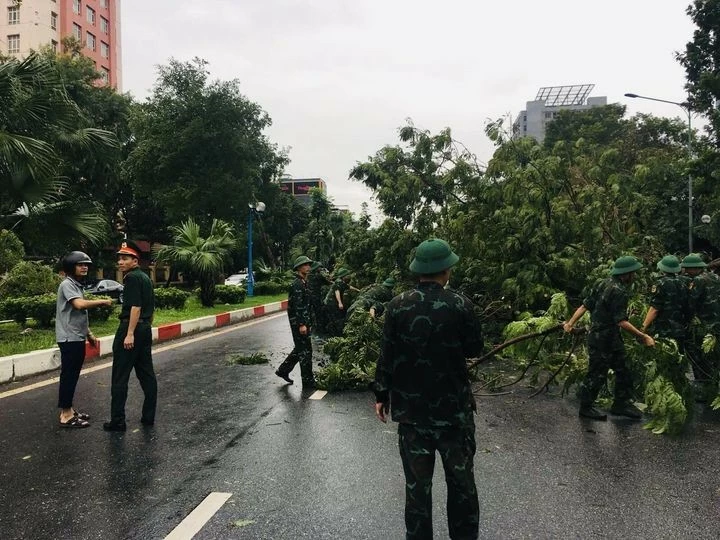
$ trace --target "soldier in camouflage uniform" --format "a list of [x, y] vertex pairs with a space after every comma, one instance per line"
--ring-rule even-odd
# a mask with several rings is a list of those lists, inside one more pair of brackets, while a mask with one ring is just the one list
[[390, 408], [393, 420], [399, 423], [399, 447], [406, 480], [405, 522], [407, 539], [433, 538], [431, 489], [436, 450], [440, 454], [445, 472], [448, 495], [447, 507], [450, 538], [476, 539], [478, 535], [479, 521], [479, 505], [474, 475], [475, 433], [474, 418], [475, 404], [465, 358], [480, 356], [483, 346], [480, 327], [471, 303], [467, 298], [444, 288], [449, 279], [451, 269], [459, 260], [445, 241], [431, 238], [418, 246], [410, 270], [420, 276], [418, 286], [392, 299], [386, 307], [381, 355], [377, 365], [374, 387], [376, 395], [376, 414], [383, 423]]
[[608, 278], [597, 283], [569, 321], [564, 324], [564, 330], [569, 333], [575, 324], [586, 312], [590, 311], [592, 320], [587, 340], [589, 356], [588, 372], [580, 387], [579, 394], [581, 403], [579, 416], [596, 420], [606, 420], [608, 416], [595, 408], [594, 403], [600, 390], [606, 383], [608, 370], [613, 369], [615, 376], [614, 402], [611, 408], [611, 413], [635, 419], [641, 418], [642, 414], [632, 403], [632, 377], [626, 366], [624, 345], [620, 331], [621, 328], [633, 334], [647, 346], [655, 346], [653, 338], [637, 329], [627, 318], [627, 308], [630, 294], [629, 287], [636, 271], [643, 265], [632, 256], [622, 256], [616, 260]]
[[385, 304], [393, 298], [393, 289], [395, 285], [395, 281], [392, 277], [388, 277], [382, 284], [374, 284], [361, 291], [358, 297], [347, 310], [347, 316], [346, 320], [350, 318], [357, 309], [368, 311], [373, 319], [382, 315]]
[[666, 255], [657, 264], [657, 268], [663, 274], [652, 287], [651, 292], [650, 306], [642, 326], [642, 331], [652, 328], [653, 333], [660, 337], [671, 338], [677, 341], [680, 352], [684, 352], [687, 338], [687, 328], [689, 320], [689, 291], [688, 282], [679, 275], [681, 268], [679, 259], [673, 255]]
[[326, 329], [328, 334], [332, 336], [342, 336], [343, 329], [346, 315], [346, 307], [344, 301], [346, 292], [351, 289], [359, 292], [357, 288], [352, 287], [349, 282], [351, 272], [348, 268], [341, 267], [334, 273], [335, 281], [324, 299], [325, 311], [327, 319], [327, 324]]
[[703, 338], [708, 333], [720, 338], [720, 278], [712, 272], [706, 272], [706, 264], [698, 254], [690, 254], [684, 258], [681, 265], [685, 273], [691, 280], [689, 287], [690, 306], [693, 316], [697, 317], [699, 323], [694, 326], [689, 338], [688, 349], [696, 385], [697, 401], [703, 401], [717, 394], [718, 376], [718, 351], [712, 351], [705, 353], [702, 349]]
[[297, 274], [289, 290], [288, 307], [287, 311], [294, 343], [294, 349], [274, 373], [291, 385], [294, 381], [288, 376], [298, 362], [300, 365], [303, 388], [314, 388], [314, 377], [312, 369], [312, 349], [311, 338], [312, 312], [310, 293], [306, 279], [313, 261], [305, 256], [300, 256], [295, 261], [293, 267]]
[[311, 266], [308, 278], [308, 285], [310, 292], [310, 296], [313, 313], [313, 331], [315, 335], [323, 334], [325, 329], [326, 324], [323, 307], [323, 299], [329, 286], [333, 283], [328, 272], [319, 261], [314, 261]]

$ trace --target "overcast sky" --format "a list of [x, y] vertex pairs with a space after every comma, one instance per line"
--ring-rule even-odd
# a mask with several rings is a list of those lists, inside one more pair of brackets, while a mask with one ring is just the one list
[[323, 177], [334, 202], [357, 211], [370, 194], [360, 183], [347, 180], [349, 169], [385, 145], [398, 143], [397, 130], [410, 117], [416, 126], [435, 132], [449, 126], [455, 136], [486, 162], [494, 151], [483, 130], [486, 120], [517, 114], [542, 86], [595, 83], [594, 95], [627, 104], [629, 113], [646, 112], [666, 116], [683, 115], [679, 107], [623, 97], [626, 91], [676, 101], [684, 101], [684, 71], [674, 59], [674, 52], [683, 50], [694, 29], [684, 10], [691, 0], [500, 0], [122, 0], [123, 90], [141, 100], [147, 97], [156, 79], [156, 67], [172, 57], [184, 61], [196, 56], [207, 59], [213, 78], [240, 80], [243, 93], [268, 111], [274, 123], [266, 134], [278, 146], [288, 148], [291, 162], [286, 171], [294, 177]]

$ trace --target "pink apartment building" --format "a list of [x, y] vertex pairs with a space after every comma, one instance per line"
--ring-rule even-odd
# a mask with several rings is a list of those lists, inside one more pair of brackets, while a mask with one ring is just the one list
[[83, 43], [83, 54], [94, 61], [97, 70], [105, 83], [121, 91], [122, 85], [120, 14], [120, 0], [23, 0], [19, 6], [14, 0], [0, 0], [6, 7], [6, 12], [0, 21], [0, 53], [15, 56], [23, 56], [46, 45], [50, 45], [57, 50], [63, 37], [74, 36]]

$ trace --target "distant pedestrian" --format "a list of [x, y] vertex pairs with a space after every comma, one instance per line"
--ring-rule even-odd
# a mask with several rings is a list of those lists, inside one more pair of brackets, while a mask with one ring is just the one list
[[74, 394], [85, 357], [87, 340], [93, 348], [97, 347], [98, 341], [89, 329], [89, 321], [87, 309], [112, 305], [112, 299], [85, 300], [83, 284], [88, 273], [88, 269], [92, 261], [88, 255], [80, 251], [73, 251], [62, 258], [62, 269], [65, 277], [59, 286], [57, 293], [55, 324], [56, 340], [60, 349], [61, 359], [58, 406], [60, 410], [59, 423], [62, 428], [84, 428], [90, 426], [88, 413], [80, 412], [73, 407]]
[[124, 275], [123, 303], [120, 315], [120, 323], [113, 342], [113, 358], [111, 392], [111, 419], [102, 426], [107, 431], [126, 431], [125, 410], [130, 374], [134, 369], [144, 394], [141, 422], [144, 426], [153, 426], [155, 421], [157, 398], [157, 383], [152, 360], [152, 324], [154, 313], [154, 292], [152, 282], [139, 266], [141, 251], [135, 242], [126, 239], [121, 245], [118, 251], [118, 267]]
[[315, 384], [312, 366], [312, 346], [311, 339], [312, 319], [313, 315], [309, 288], [306, 280], [313, 261], [305, 256], [298, 256], [294, 262], [293, 269], [296, 273], [296, 277], [290, 287], [287, 310], [294, 346], [293, 350], [275, 372], [277, 376], [283, 379], [289, 384], [293, 384], [293, 380], [288, 376], [296, 364], [300, 365], [303, 388], [313, 388]]
[[615, 261], [609, 277], [596, 284], [569, 321], [565, 322], [563, 326], [566, 332], [570, 332], [575, 324], [586, 312], [590, 311], [592, 320], [587, 339], [589, 358], [588, 371], [580, 387], [580, 406], [579, 415], [586, 418], [604, 421], [608, 416], [594, 407], [594, 403], [601, 389], [606, 383], [608, 370], [612, 369], [615, 374], [614, 401], [610, 413], [635, 419], [642, 418], [642, 412], [632, 404], [632, 376], [626, 364], [626, 355], [620, 329], [627, 331], [639, 339], [647, 346], [655, 346], [653, 338], [637, 329], [628, 319], [629, 287], [636, 273], [643, 265], [632, 256], [622, 256]]
[[481, 355], [483, 344], [480, 327], [470, 300], [445, 288], [452, 269], [459, 259], [446, 242], [439, 239], [430, 239], [418, 245], [410, 270], [420, 276], [416, 287], [393, 298], [386, 306], [381, 353], [377, 365], [374, 389], [376, 394], [375, 414], [383, 422], [387, 422], [387, 414], [391, 410], [393, 421], [398, 422], [399, 446], [406, 481], [405, 522], [407, 539], [432, 539], [432, 482], [436, 451], [441, 455], [447, 486], [447, 505], [449, 536], [454, 539], [474, 539], [478, 537], [479, 523], [479, 504], [474, 475], [475, 436], [474, 413], [476, 408], [465, 358]]

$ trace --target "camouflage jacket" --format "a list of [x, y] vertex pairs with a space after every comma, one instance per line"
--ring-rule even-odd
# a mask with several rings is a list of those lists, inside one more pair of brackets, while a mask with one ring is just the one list
[[706, 271], [693, 278], [690, 287], [690, 304], [693, 314], [705, 325], [713, 328], [720, 325], [720, 277], [714, 273]]
[[380, 284], [374, 284], [364, 289], [353, 303], [348, 310], [348, 314], [359, 308], [366, 310], [374, 307], [376, 311], [381, 310], [383, 305], [392, 299], [392, 291], [386, 287]]
[[326, 295], [324, 300], [324, 304], [329, 306], [333, 306], [337, 308], [337, 300], [335, 296], [335, 291], [339, 289], [341, 298], [343, 298], [344, 294], [349, 290], [350, 285], [341, 279], [336, 279]]
[[686, 336], [689, 317], [689, 283], [678, 275], [664, 275], [652, 286], [651, 293], [650, 306], [654, 307], [658, 313], [652, 325], [652, 330], [662, 337], [668, 337], [676, 339], [680, 339]]
[[324, 287], [329, 286], [332, 282], [326, 269], [320, 268], [311, 272], [308, 277], [308, 284], [311, 294], [316, 301], [322, 300], [322, 291]]
[[296, 330], [303, 325], [310, 327], [311, 323], [312, 310], [310, 300], [310, 292], [306, 281], [297, 275], [292, 283], [289, 290], [288, 305], [288, 316], [292, 330]]
[[472, 424], [475, 404], [465, 358], [480, 356], [483, 346], [480, 324], [475, 315], [472, 303], [462, 295], [444, 289], [435, 282], [421, 282], [417, 287], [393, 298], [386, 307], [381, 354], [377, 365], [374, 388], [378, 402], [390, 403], [393, 421], [429, 427], [442, 427]]
[[588, 336], [588, 346], [610, 347], [614, 349], [624, 348], [618, 324], [627, 318], [627, 308], [629, 300], [629, 289], [619, 278], [609, 277], [595, 284], [587, 298], [582, 303], [591, 312], [591, 325]]

